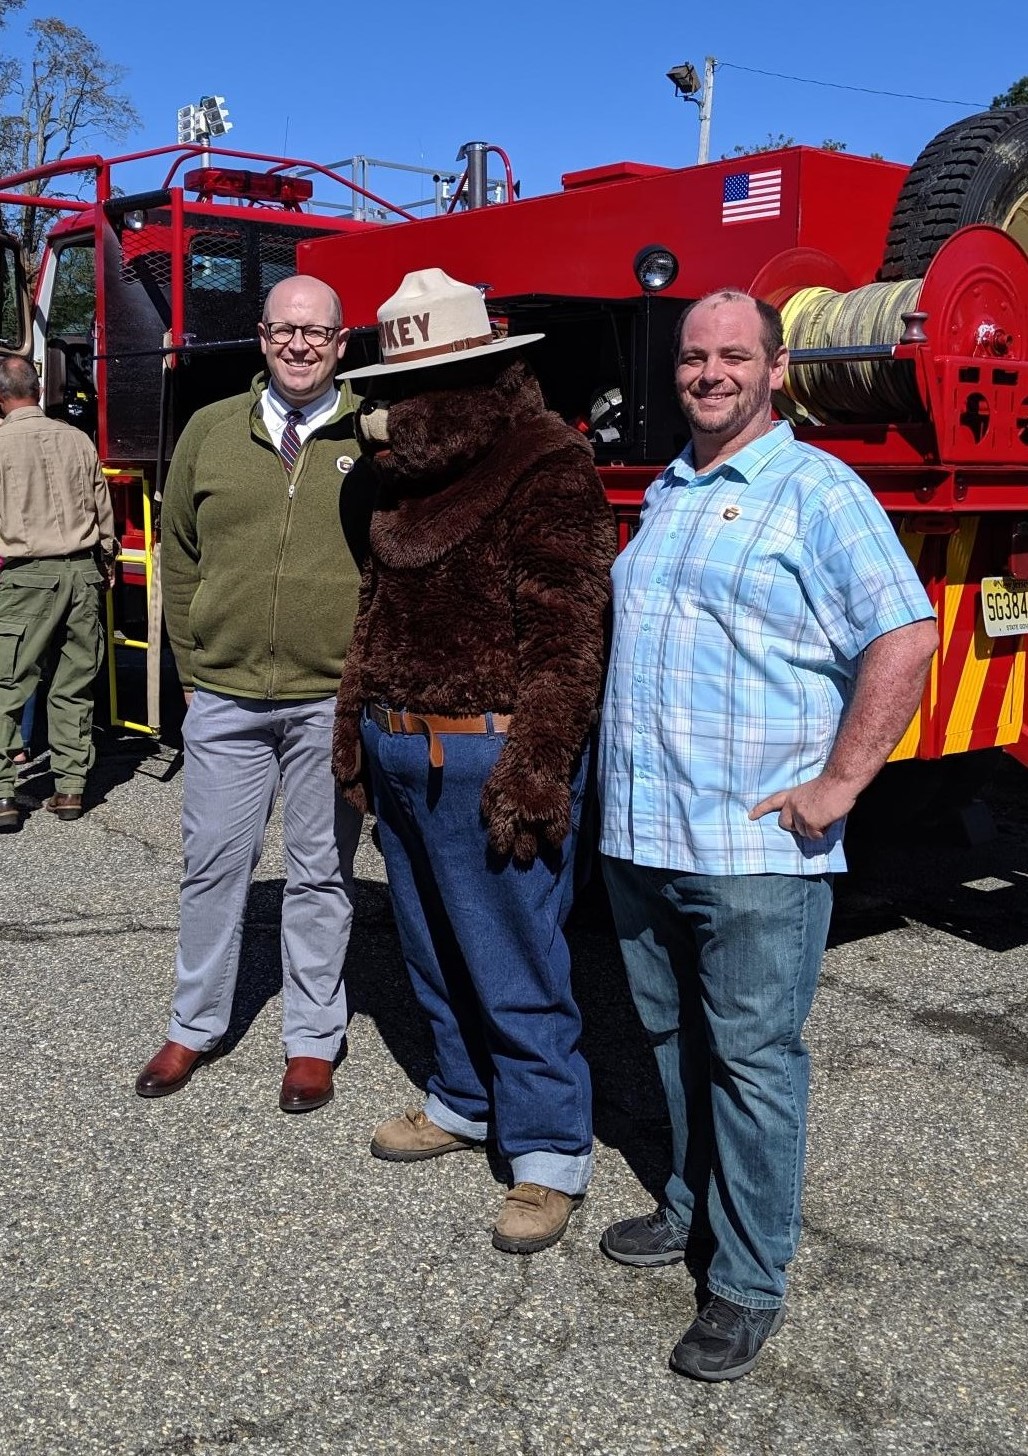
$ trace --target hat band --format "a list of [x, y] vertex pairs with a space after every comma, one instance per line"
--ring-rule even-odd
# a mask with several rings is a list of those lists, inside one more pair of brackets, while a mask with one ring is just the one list
[[495, 342], [494, 334], [490, 333], [484, 336], [469, 337], [455, 340], [444, 344], [419, 350], [409, 350], [395, 351], [388, 357], [383, 349], [383, 364], [404, 363], [415, 360], [461, 352]]

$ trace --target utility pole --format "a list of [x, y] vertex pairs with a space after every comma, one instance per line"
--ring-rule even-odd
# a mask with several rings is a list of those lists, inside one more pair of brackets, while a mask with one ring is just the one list
[[666, 73], [674, 85], [675, 93], [687, 101], [691, 101], [698, 106], [700, 123], [697, 162], [704, 165], [709, 159], [709, 149], [714, 80], [714, 74], [717, 64], [716, 58], [708, 56], [705, 60], [702, 84], [694, 67], [688, 62], [675, 66]]
[[702, 165], [709, 161], [709, 150], [715, 68], [716, 64], [715, 58], [708, 55], [705, 59], [703, 85], [699, 101], [699, 133], [697, 162]]

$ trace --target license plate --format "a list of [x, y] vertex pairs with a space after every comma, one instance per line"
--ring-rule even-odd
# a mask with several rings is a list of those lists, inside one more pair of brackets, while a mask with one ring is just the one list
[[1021, 582], [1010, 583], [1002, 577], [989, 577], [981, 580], [981, 597], [984, 631], [992, 638], [1020, 635], [1028, 632], [1028, 584]]

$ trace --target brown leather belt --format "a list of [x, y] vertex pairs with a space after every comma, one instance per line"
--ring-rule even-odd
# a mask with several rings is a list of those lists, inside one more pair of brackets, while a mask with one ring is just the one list
[[511, 715], [494, 713], [476, 716], [450, 717], [388, 709], [375, 704], [367, 704], [368, 717], [381, 729], [389, 734], [422, 735], [427, 739], [429, 750], [429, 763], [434, 768], [442, 768], [444, 761], [443, 747], [436, 734], [486, 734], [507, 732], [511, 719]]

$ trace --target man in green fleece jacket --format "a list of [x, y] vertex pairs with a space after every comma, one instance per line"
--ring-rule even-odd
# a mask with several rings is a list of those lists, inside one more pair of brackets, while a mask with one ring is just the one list
[[277, 284], [269, 294], [258, 331], [269, 377], [256, 379], [250, 393], [210, 405], [191, 418], [173, 455], [163, 502], [162, 581], [169, 636], [189, 706], [184, 725], [185, 774], [182, 817], [184, 858], [176, 981], [168, 1039], [139, 1075], [135, 1090], [142, 1097], [168, 1096], [186, 1085], [196, 1068], [216, 1052], [231, 1013], [247, 894], [272, 808], [281, 787], [286, 868], [282, 921], [283, 1035], [287, 1064], [280, 1094], [281, 1110], [300, 1113], [326, 1104], [333, 1095], [333, 1067], [347, 1027], [342, 969], [352, 918], [352, 870], [361, 817], [339, 797], [329, 768], [334, 697], [350, 640], [360, 572], [343, 531], [353, 518], [347, 486], [356, 456], [350, 386], [333, 381], [348, 339], [337, 294], [317, 279], [296, 275]]

